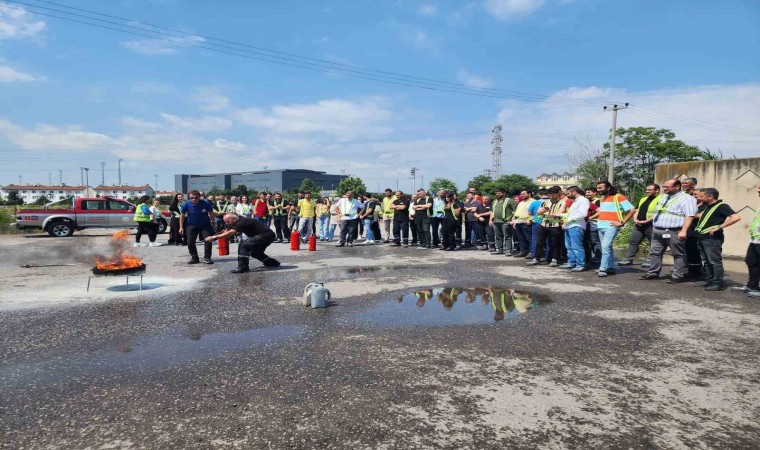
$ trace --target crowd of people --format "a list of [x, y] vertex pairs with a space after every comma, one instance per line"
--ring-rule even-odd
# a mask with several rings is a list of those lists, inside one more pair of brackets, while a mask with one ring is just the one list
[[[247, 197], [205, 196], [203, 192], [193, 191], [186, 202], [182, 194], [177, 194], [169, 207], [172, 217], [169, 244], [187, 245], [192, 258], [189, 263], [211, 263], [211, 242], [221, 237], [238, 238], [259, 237], [257, 244], [247, 243], [238, 270], [247, 272], [249, 255], [258, 259], [266, 265], [280, 264], [263, 254], [263, 249], [271, 243], [289, 243], [293, 229], [304, 243], [313, 235], [321, 242], [337, 242], [337, 247], [350, 247], [361, 241], [363, 245], [386, 243], [396, 247], [457, 251], [467, 249], [488, 251], [491, 255], [525, 259], [525, 265], [543, 265], [578, 272], [594, 269], [599, 277], [616, 275], [616, 267], [632, 265], [645, 239], [651, 245], [639, 265], [647, 269], [641, 280], [660, 279], [663, 254], [669, 248], [674, 264], [667, 282], [673, 284], [691, 282], [709, 291], [725, 290], [722, 250], [724, 229], [740, 221], [739, 215], [722, 200], [715, 188], [697, 188], [697, 179], [689, 178], [684, 180], [668, 179], [661, 185], [650, 183], [646, 188], [646, 195], [633, 204], [607, 181], [585, 189], [573, 185], [564, 190], [557, 186], [532, 192], [528, 189], [513, 194], [497, 188], [493, 196], [482, 195], [472, 186], [461, 199], [458, 193], [441, 190], [433, 194], [422, 189], [410, 195], [386, 188], [382, 197], [346, 192], [342, 197], [314, 199], [310, 192], [299, 192], [294, 199], [286, 199], [279, 193], [260, 193], [252, 203]], [[731, 289], [760, 298], [760, 211], [750, 227], [750, 242], [745, 260], [749, 270], [748, 283]], [[616, 238], [628, 223], [632, 224], [624, 257], [616, 259], [614, 245]], [[195, 241], [204, 242], [204, 258], [199, 260]]]

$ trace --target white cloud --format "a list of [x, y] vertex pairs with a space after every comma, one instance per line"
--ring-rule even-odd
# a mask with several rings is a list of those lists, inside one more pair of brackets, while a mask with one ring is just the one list
[[419, 6], [418, 11], [419, 14], [425, 16], [435, 16], [437, 13], [437, 8], [435, 5], [431, 4], [423, 4]]
[[114, 139], [104, 134], [85, 131], [77, 126], [58, 127], [50, 125], [39, 125], [33, 129], [28, 129], [14, 124], [4, 119], [0, 119], [0, 135], [3, 135], [15, 144], [24, 149], [33, 150], [45, 150], [50, 149], [57, 150], [78, 151], [101, 150], [114, 144]]
[[190, 36], [182, 37], [178, 36], [176, 37], [157, 39], [141, 39], [122, 42], [122, 46], [128, 49], [147, 56], [158, 56], [169, 55], [177, 53], [181, 48], [205, 42], [205, 39], [199, 36]]
[[314, 134], [325, 134], [344, 140], [353, 138], [357, 136], [379, 136], [390, 132], [391, 130], [387, 123], [392, 116], [383, 99], [375, 99], [356, 102], [339, 99], [330, 99], [311, 104], [298, 104], [286, 106], [273, 106], [270, 111], [265, 111], [259, 108], [249, 108], [237, 111], [234, 116], [240, 123], [277, 133]]
[[484, 4], [484, 8], [490, 15], [499, 20], [517, 20], [522, 18], [531, 14], [540, 8], [545, 4], [545, 0], [486, 0]]
[[[34, 15], [23, 9], [18, 9], [0, 8], [0, 40], [19, 39], [33, 39], [39, 37], [44, 30], [46, 26], [45, 22], [41, 20], [35, 20]], [[19, 8], [18, 6], [0, 2], [0, 5], [4, 5], [13, 8]]]
[[129, 128], [142, 129], [159, 129], [164, 127], [160, 124], [143, 120], [127, 116], [129, 117], [123, 117], [120, 121], [121, 124]]
[[216, 88], [198, 88], [191, 98], [199, 104], [201, 109], [205, 111], [215, 112], [224, 110], [230, 108], [230, 99], [222, 94]]
[[314, 42], [318, 44], [326, 44], [330, 42], [332, 40], [328, 37], [322, 36], [324, 37], [317, 38]]
[[5, 65], [0, 65], [0, 82], [6, 83], [17, 82], [22, 82], [41, 81], [45, 78], [35, 76], [27, 73], [21, 72], [9, 66]]
[[488, 80], [474, 75], [464, 70], [460, 70], [458, 73], [458, 79], [464, 84], [470, 87], [479, 88], [488, 88], [493, 87], [494, 83]]
[[183, 117], [165, 113], [159, 114], [168, 122], [175, 127], [200, 132], [210, 132], [226, 130], [231, 127], [233, 123], [232, 120], [223, 117], [211, 116], [204, 116], [199, 118]]

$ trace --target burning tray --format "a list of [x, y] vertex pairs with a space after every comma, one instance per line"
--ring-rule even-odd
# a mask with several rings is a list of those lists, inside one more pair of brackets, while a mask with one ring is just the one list
[[141, 275], [146, 272], [146, 267], [145, 263], [135, 267], [124, 268], [110, 269], [106, 269], [92, 268], [92, 272], [94, 276], [126, 276]]

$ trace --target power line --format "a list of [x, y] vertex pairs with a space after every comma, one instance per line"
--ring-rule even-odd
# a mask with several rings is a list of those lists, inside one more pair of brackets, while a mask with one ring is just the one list
[[[140, 33], [42, 12], [8, 5], [0, 4], [0, 7], [21, 10], [45, 16], [153, 39], [163, 39], [174, 44], [190, 47], [195, 47], [241, 57], [322, 72], [326, 70], [330, 73], [387, 83], [438, 91], [494, 98], [511, 98], [531, 102], [555, 102], [582, 105], [597, 105], [595, 101], [559, 97], [489, 88], [474, 88], [467, 85], [401, 74], [373, 69], [368, 69], [335, 62], [291, 54], [207, 36], [181, 31], [110, 15], [40, 0], [36, 1], [105, 17], [114, 18], [129, 22], [126, 24], [118, 23], [84, 15], [14, 0], [7, 0], [9, 2], [68, 15], [117, 26], [142, 31]], [[177, 36], [160, 30], [166, 30], [171, 32], [202, 39], [205, 45], [200, 45], [196, 42], [188, 42], [186, 37]], [[247, 50], [204, 41], [207, 40], [224, 42], [239, 46], [255, 49], [256, 51]], [[138, 24], [160, 29], [158, 31], [136, 26], [130, 24]], [[181, 41], [170, 39], [173, 37], [186, 39]], [[237, 52], [250, 53], [255, 57]], [[149, 35], [143, 33], [154, 33]]]

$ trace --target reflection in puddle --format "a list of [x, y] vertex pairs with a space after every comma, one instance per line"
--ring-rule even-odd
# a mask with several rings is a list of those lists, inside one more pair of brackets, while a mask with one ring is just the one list
[[239, 351], [289, 339], [303, 335], [307, 330], [307, 326], [287, 326], [283, 325], [252, 329], [238, 332], [202, 334], [194, 331], [184, 335], [174, 333], [160, 334], [138, 338], [120, 345], [88, 354], [37, 361], [26, 361], [0, 365], [0, 387], [21, 384], [53, 383], [64, 379], [80, 378], [93, 373], [144, 370], [158, 370], [173, 366], [179, 366], [220, 356], [229, 352]]
[[391, 303], [384, 303], [368, 311], [361, 313], [357, 320], [387, 325], [402, 326], [439, 326], [480, 324], [503, 321], [531, 311], [550, 302], [546, 297], [537, 294], [517, 291], [513, 289], [492, 287], [484, 288], [468, 288], [447, 287], [415, 291], [409, 294], [396, 297]]

